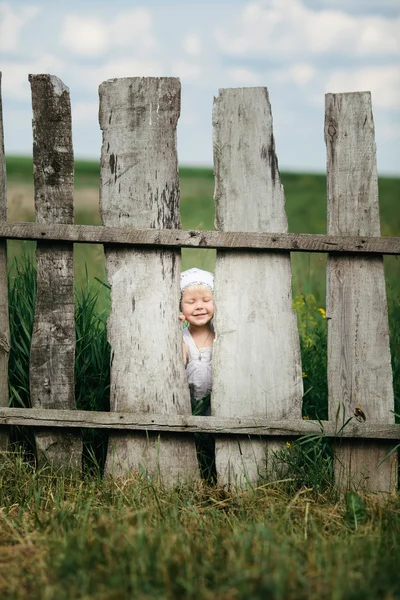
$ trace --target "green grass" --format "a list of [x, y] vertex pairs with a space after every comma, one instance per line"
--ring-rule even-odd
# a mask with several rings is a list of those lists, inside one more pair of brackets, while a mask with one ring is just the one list
[[[107, 341], [106, 324], [110, 302], [108, 289], [96, 282], [90, 282], [87, 278], [83, 286], [76, 287], [75, 306], [76, 350], [75, 355], [75, 396], [78, 409], [83, 410], [109, 411], [110, 365], [110, 348]], [[30, 347], [33, 328], [36, 296], [36, 269], [29, 255], [15, 260], [12, 268], [9, 273], [9, 312], [10, 334], [9, 377], [9, 398], [10, 406], [19, 407], [30, 407], [29, 372]], [[107, 435], [97, 430], [84, 429], [83, 433], [84, 449], [84, 461], [92, 464], [94, 460], [102, 469], [106, 458]], [[11, 438], [11, 442], [22, 442], [28, 453], [34, 455], [35, 449], [31, 428], [13, 427]], [[104, 290], [107, 308], [99, 309], [98, 294]]]
[[165, 489], [141, 476], [132, 476], [124, 480], [104, 480], [95, 477], [57, 476], [48, 469], [36, 471], [17, 453], [2, 457], [0, 465], [0, 593], [3, 600], [80, 599], [115, 599], [138, 598], [233, 600], [248, 599], [295, 600], [354, 599], [375, 600], [379, 598], [390, 600], [400, 597], [398, 570], [400, 558], [400, 501], [398, 495], [379, 502], [372, 495], [364, 500], [354, 494], [345, 500], [328, 493], [323, 495], [304, 487], [294, 495], [284, 482], [238, 493], [232, 493], [198, 484]]

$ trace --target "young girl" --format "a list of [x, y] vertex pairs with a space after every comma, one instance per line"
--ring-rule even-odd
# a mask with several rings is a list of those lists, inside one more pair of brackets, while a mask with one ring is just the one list
[[197, 268], [193, 268], [181, 273], [181, 310], [180, 321], [188, 321], [188, 326], [183, 331], [183, 355], [191, 396], [193, 412], [197, 414], [210, 414], [209, 400], [205, 404], [209, 406], [203, 406], [202, 400], [210, 395], [212, 388], [212, 349], [215, 333], [211, 322], [214, 314], [213, 292], [214, 278], [212, 273]]

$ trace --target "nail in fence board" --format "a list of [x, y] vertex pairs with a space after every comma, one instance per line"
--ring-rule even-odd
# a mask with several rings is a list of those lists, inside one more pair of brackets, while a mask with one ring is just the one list
[[[36, 254], [37, 266], [37, 294], [30, 360], [30, 389], [32, 406], [39, 408], [75, 409], [74, 380], [75, 339], [74, 308], [74, 279], [73, 248], [72, 244], [38, 242]], [[58, 77], [47, 75], [30, 75], [33, 115], [33, 147], [34, 187], [36, 219], [39, 223], [72, 224], [74, 220], [73, 187], [74, 183], [74, 163], [72, 142], [70, 96], [68, 89]], [[82, 443], [79, 434], [74, 431], [34, 430], [39, 464], [48, 463], [55, 467], [80, 469], [82, 460]]]
[[[8, 364], [10, 345], [8, 307], [7, 259], [6, 246], [6, 240], [0, 240], [0, 407], [7, 407], [9, 398], [8, 393]], [[2, 107], [1, 78], [2, 75], [0, 71], [0, 221], [6, 222], [6, 174], [4, 144], [4, 137]], [[6, 450], [8, 441], [8, 433], [5, 427], [0, 427], [0, 451]]]
[[[340, 422], [350, 417], [361, 421], [387, 424], [394, 423], [394, 405], [385, 283], [382, 257], [330, 256], [328, 260], [327, 275], [328, 359], [329, 419], [334, 420], [341, 402]], [[328, 233], [335, 235], [380, 236], [380, 231], [375, 139], [370, 92], [360, 92], [345, 94], [326, 94], [325, 137], [327, 147], [328, 221]], [[369, 441], [361, 442], [344, 440], [336, 445], [335, 480], [341, 486], [361, 486], [372, 491], [390, 491], [397, 483], [396, 452], [378, 467], [393, 447], [392, 443]]]
[[[108, 281], [111, 286], [111, 312], [108, 322], [108, 339], [111, 346], [111, 410], [138, 413], [192, 414], [182, 354], [182, 330], [178, 321], [179, 305], [180, 250], [172, 249], [149, 250], [105, 248]], [[161, 229], [180, 227], [179, 204], [179, 182], [177, 170], [176, 127], [180, 112], [180, 81], [174, 78], [129, 78], [105, 81], [100, 87], [100, 126], [103, 132], [100, 203], [103, 225]], [[139, 433], [114, 433], [110, 436], [105, 472], [117, 476], [132, 470], [144, 469], [153, 476], [160, 476], [165, 483], [171, 484], [199, 473], [193, 437]]]
[[[212, 415], [218, 417], [259, 417], [272, 419], [301, 418], [302, 386], [300, 350], [296, 316], [292, 304], [290, 255], [286, 252], [257, 253], [217, 251], [215, 275], [216, 339], [214, 345]], [[273, 137], [271, 108], [266, 87], [247, 89], [222, 89], [215, 100], [213, 113], [216, 220], [217, 229], [225, 231], [268, 231], [280, 233], [287, 232], [284, 192], [280, 179]], [[244, 485], [256, 482], [259, 475], [265, 475], [267, 468], [267, 447], [270, 452], [278, 447], [276, 441], [225, 439], [216, 440], [216, 464], [219, 483], [223, 485]]]

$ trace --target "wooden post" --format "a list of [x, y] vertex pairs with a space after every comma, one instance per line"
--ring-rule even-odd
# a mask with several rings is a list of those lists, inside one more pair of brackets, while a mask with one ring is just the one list
[[[340, 407], [339, 427], [349, 417], [368, 423], [394, 423], [394, 404], [385, 283], [382, 257], [332, 256], [328, 259], [327, 280], [328, 359], [329, 413], [330, 421], [336, 418]], [[335, 235], [380, 236], [380, 231], [375, 139], [370, 92], [360, 92], [345, 94], [326, 94], [325, 137], [327, 148], [328, 233]], [[397, 484], [397, 456], [395, 452], [379, 467], [394, 445], [389, 442], [369, 441], [362, 442], [344, 440], [336, 445], [335, 478], [340, 487], [362, 488], [373, 491], [391, 491]]]
[[[111, 410], [138, 413], [192, 414], [182, 354], [182, 331], [178, 320], [179, 304], [180, 251], [175, 249], [145, 250], [107, 247], [105, 252], [107, 275], [111, 288], [111, 312], [108, 322], [108, 338], [112, 349], [111, 368]], [[180, 112], [180, 81], [173, 78], [128, 78], [105, 81], [100, 87], [100, 126], [103, 131], [100, 203], [103, 225], [163, 229], [180, 227], [179, 204], [179, 182], [177, 169], [176, 128]], [[115, 476], [142, 469], [154, 477], [160, 477], [165, 484], [173, 484], [184, 479], [198, 476], [198, 467], [193, 437], [187, 436], [161, 435], [141, 433], [115, 433], [110, 436], [105, 472]]]
[[[6, 240], [0, 240], [0, 407], [7, 407], [9, 399], [8, 388], [8, 364], [10, 345], [9, 326], [8, 303], [7, 260], [7, 253]], [[2, 106], [1, 79], [2, 75], [0, 71], [0, 221], [5, 222], [7, 218], [6, 183], [6, 171], [4, 145], [4, 138]], [[8, 433], [6, 427], [0, 427], [0, 451], [6, 450], [8, 442]]]
[[[75, 409], [74, 379], [75, 339], [73, 245], [65, 243], [58, 244], [38, 242], [36, 255], [37, 263], [37, 298], [30, 359], [30, 385], [32, 407], [67, 409]], [[71, 115], [69, 91], [59, 78], [49, 75], [29, 75], [31, 85], [33, 114], [33, 153], [36, 220], [40, 223], [57, 223], [66, 224], [74, 222], [73, 188], [74, 182], [74, 168], [71, 127]], [[80, 469], [82, 458], [82, 444], [80, 436], [74, 431], [35, 430], [36, 445], [39, 464], [48, 463], [54, 467]]]
[[[290, 254], [285, 252], [258, 253], [217, 251], [215, 276], [216, 334], [213, 363], [212, 415], [220, 417], [247, 417], [277, 419], [301, 418], [302, 388], [302, 375], [297, 321], [292, 302]], [[284, 194], [279, 172], [273, 137], [271, 108], [266, 88], [223, 89], [215, 100], [213, 112], [215, 179], [216, 228], [225, 231], [255, 231], [287, 232]], [[280, 446], [275, 441], [227, 439], [216, 440], [216, 461], [218, 481], [221, 485], [238, 485], [255, 484], [260, 475], [265, 476], [267, 471], [267, 450], [272, 451]]]

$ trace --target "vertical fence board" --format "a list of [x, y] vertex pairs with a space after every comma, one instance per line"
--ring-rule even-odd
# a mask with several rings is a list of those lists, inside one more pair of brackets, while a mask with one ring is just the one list
[[[0, 240], [0, 407], [7, 407], [9, 398], [8, 391], [8, 363], [10, 346], [9, 327], [8, 304], [7, 262], [6, 240]], [[5, 163], [4, 140], [3, 119], [2, 112], [1, 71], [0, 74], [0, 221], [6, 221], [7, 210], [6, 201], [6, 168]], [[5, 427], [0, 427], [0, 451], [6, 450], [8, 441], [8, 434]]]
[[[31, 402], [33, 407], [68, 409], [75, 409], [74, 377], [75, 342], [73, 245], [69, 244], [49, 244], [38, 242], [36, 255], [37, 263], [37, 295], [30, 361], [30, 382]], [[33, 155], [36, 220], [40, 223], [70, 224], [74, 222], [73, 188], [74, 180], [74, 164], [72, 142], [70, 97], [68, 88], [56, 77], [49, 75], [29, 75], [31, 85], [33, 114]], [[71, 431], [43, 430], [35, 430], [36, 445], [39, 463], [48, 463], [57, 468], [81, 468], [82, 454], [82, 443], [79, 435]]]
[[[342, 403], [341, 421], [350, 417], [367, 422], [394, 423], [394, 405], [387, 308], [383, 261], [381, 257], [341, 257], [329, 256], [327, 276], [328, 361], [329, 411], [331, 421], [336, 418], [338, 403]], [[370, 93], [326, 94], [325, 137], [327, 148], [328, 188], [328, 234], [337, 235], [380, 236], [380, 231], [375, 139]], [[396, 452], [378, 468], [379, 464], [394, 446], [390, 442], [360, 441], [343, 441], [336, 446], [335, 475], [336, 481], [341, 487], [354, 486], [373, 491], [390, 491], [397, 483]]]
[[[302, 385], [300, 350], [296, 316], [292, 306], [290, 253], [257, 254], [248, 252], [234, 253], [218, 250], [215, 272], [216, 336], [214, 348], [212, 410], [213, 416], [230, 417], [246, 417], [278, 419], [301, 417]], [[214, 138], [216, 228], [223, 231], [287, 232], [284, 192], [281, 184], [274, 144], [271, 109], [267, 90], [263, 88], [222, 90], [215, 101], [213, 114]], [[267, 474], [267, 454], [278, 447], [277, 441], [225, 439], [216, 440], [216, 463], [219, 483], [225, 485], [243, 485], [256, 483], [258, 476]]]
[[[111, 286], [111, 312], [108, 322], [108, 338], [112, 349], [111, 368], [111, 410], [142, 413], [191, 414], [190, 401], [182, 355], [182, 331], [178, 321], [180, 262], [180, 250], [113, 249], [108, 246], [106, 253], [107, 278]], [[128, 226], [136, 228], [180, 228], [179, 186], [176, 145], [176, 127], [180, 112], [180, 81], [172, 78], [131, 78], [105, 81], [100, 87], [100, 126], [103, 131], [101, 162], [101, 188], [100, 201], [103, 224], [109, 226]], [[106, 466], [107, 473], [117, 476], [131, 470], [145, 469], [152, 476], [160, 477], [167, 485], [199, 474], [193, 437], [188, 436], [158, 435], [144, 433], [114, 433], [110, 436]]]

